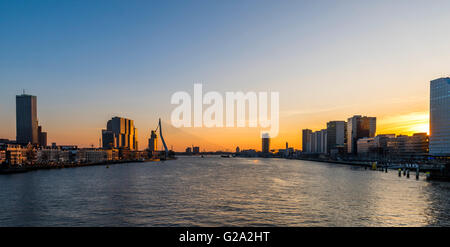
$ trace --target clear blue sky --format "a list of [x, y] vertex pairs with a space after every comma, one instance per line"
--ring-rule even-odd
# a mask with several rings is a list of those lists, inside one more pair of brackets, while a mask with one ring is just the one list
[[[327, 118], [345, 118], [355, 113], [389, 114], [385, 117], [427, 110], [428, 81], [437, 77], [448, 75], [450, 66], [450, 26], [450, 1], [336, 1], [72, 1], [36, 1], [0, 0], [0, 137], [15, 139], [15, 95], [25, 88], [28, 93], [38, 96], [39, 120], [49, 133], [49, 141], [68, 144], [72, 142], [80, 145], [97, 144], [100, 131], [112, 115], [119, 115], [135, 119], [142, 145], [159, 115], [167, 121], [171, 110], [170, 97], [174, 91], [192, 91], [194, 83], [203, 82], [205, 91], [261, 91], [280, 90], [282, 118], [282, 137], [296, 144], [300, 138], [295, 131], [308, 127], [321, 125], [327, 119], [316, 115], [304, 116], [305, 112], [338, 110], [328, 113]], [[379, 109], [377, 102], [404, 102], [384, 110]], [[256, 137], [255, 145], [260, 146]]]

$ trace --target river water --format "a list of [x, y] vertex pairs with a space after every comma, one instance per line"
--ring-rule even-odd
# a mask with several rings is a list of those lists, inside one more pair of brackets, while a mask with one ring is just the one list
[[135, 163], [101, 166], [32, 171], [27, 173], [0, 176], [0, 226], [450, 226], [450, 182], [426, 182], [423, 173], [417, 181], [413, 172], [411, 178], [399, 177], [396, 171], [385, 172], [366, 170], [360, 167], [295, 160], [248, 158], [194, 157], [180, 157], [176, 160], [161, 162]]

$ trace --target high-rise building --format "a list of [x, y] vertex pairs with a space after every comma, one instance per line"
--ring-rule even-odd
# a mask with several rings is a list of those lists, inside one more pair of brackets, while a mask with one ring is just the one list
[[316, 131], [311, 133], [311, 140], [309, 146], [311, 147], [310, 149], [310, 153], [316, 153], [317, 151], [317, 144], [318, 136], [317, 138], [318, 132]]
[[116, 144], [116, 137], [113, 131], [106, 130], [102, 130], [102, 147], [106, 149], [111, 149], [115, 148]]
[[327, 151], [327, 130], [323, 129], [319, 131], [312, 132], [312, 131], [308, 129], [304, 129], [303, 132], [303, 136], [302, 145], [304, 145], [303, 150], [304, 153], [326, 153]]
[[321, 145], [319, 149], [319, 152], [322, 153], [326, 153], [328, 152], [327, 145], [327, 135], [328, 137], [327, 129], [323, 129], [320, 131], [321, 135]]
[[333, 150], [338, 151], [336, 150], [341, 149], [345, 148], [346, 140], [347, 125], [345, 121], [331, 121], [327, 123], [327, 153], [329, 153]]
[[38, 133], [37, 105], [37, 100], [35, 96], [23, 94], [16, 96], [16, 140], [18, 144], [27, 144], [29, 143], [34, 144], [38, 144], [39, 140]]
[[442, 78], [431, 81], [430, 86], [430, 127], [429, 150], [429, 154], [437, 156], [450, 156], [450, 78]]
[[311, 151], [311, 146], [312, 130], [308, 129], [303, 129], [302, 132], [302, 152], [306, 153], [310, 153]]
[[376, 129], [376, 117], [370, 117], [364, 116], [356, 115], [348, 119], [347, 124], [347, 153], [357, 154], [357, 140], [361, 138], [368, 137], [375, 137]]
[[118, 117], [114, 117], [107, 122], [107, 129], [102, 131], [102, 135], [103, 143], [102, 141], [103, 148], [116, 148], [132, 150], [138, 150], [137, 134], [137, 130], [134, 126], [134, 121], [124, 118]]
[[134, 150], [138, 150], [139, 149], [138, 142], [138, 130], [136, 127], [135, 129], [133, 124], [134, 133], [132, 140], [132, 143], [134, 143]]
[[42, 130], [42, 126], [38, 126], [38, 140], [39, 146], [44, 147], [48, 146], [47, 145], [47, 132], [43, 132]]
[[313, 145], [314, 143], [312, 150], [313, 153], [326, 153], [327, 151], [327, 131], [326, 129], [322, 129], [322, 130], [314, 132], [313, 131], [313, 136], [312, 134], [314, 140]]
[[148, 150], [152, 152], [155, 151], [157, 151], [157, 138], [156, 131], [152, 130], [151, 133], [151, 134], [148, 145]]
[[264, 133], [262, 136], [262, 152], [265, 153], [269, 153], [270, 151], [270, 140], [269, 135], [268, 133]]

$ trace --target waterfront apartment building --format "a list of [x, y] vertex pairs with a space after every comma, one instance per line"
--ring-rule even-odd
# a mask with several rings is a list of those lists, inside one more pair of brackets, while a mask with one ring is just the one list
[[396, 137], [395, 134], [381, 134], [383, 135], [378, 135], [373, 138], [367, 137], [362, 138], [357, 140], [357, 154], [361, 156], [362, 155], [367, 155], [370, 153], [374, 153], [378, 154], [385, 155], [389, 153], [388, 146], [389, 142], [393, 141]]
[[262, 136], [262, 152], [265, 153], [269, 153], [270, 151], [270, 139], [268, 134], [266, 133], [265, 132]]
[[386, 148], [389, 141], [396, 138], [396, 135], [394, 134], [380, 134], [382, 135], [378, 135], [374, 138], [377, 148]]
[[314, 153], [319, 153], [323, 154], [327, 153], [327, 131], [326, 129], [322, 129], [322, 130], [314, 132], [316, 140], [315, 141]]
[[366, 137], [370, 138], [375, 137], [376, 129], [376, 117], [371, 117], [356, 115], [348, 119], [347, 124], [347, 152], [353, 154], [357, 154], [357, 140]]
[[376, 147], [376, 145], [375, 138], [364, 137], [357, 140], [357, 149], [358, 155], [367, 155], [370, 153], [374, 152], [374, 150]]
[[331, 121], [327, 123], [327, 153], [338, 153], [338, 150], [342, 150], [345, 148], [346, 140], [347, 125], [345, 121]]
[[372, 153], [381, 154], [387, 154], [389, 150], [388, 149], [388, 145], [389, 143], [394, 141], [396, 137], [395, 134], [381, 134], [383, 135], [378, 135], [372, 138], [370, 137], [365, 137], [357, 140], [357, 154], [361, 156], [367, 155]]
[[52, 148], [45, 148], [43, 149], [37, 150], [37, 163], [61, 162], [66, 162], [75, 161], [71, 159], [72, 155], [72, 151], [68, 150], [64, 150]]
[[327, 130], [323, 129], [319, 131], [312, 132], [312, 131], [308, 129], [304, 129], [302, 132], [303, 134], [302, 141], [303, 149], [303, 153], [309, 153], [313, 154], [320, 153], [327, 153]]
[[22, 147], [21, 145], [15, 144], [7, 144], [6, 153], [6, 160], [8, 160], [9, 164], [12, 165], [20, 165], [25, 163], [26, 159], [26, 155], [27, 149]]
[[108, 149], [116, 148], [119, 149], [138, 150], [137, 134], [137, 130], [134, 125], [134, 121], [129, 119], [118, 117], [114, 117], [107, 122], [107, 129], [102, 130], [102, 144], [103, 148]]
[[120, 154], [118, 149], [107, 149], [109, 150], [104, 150], [104, 151], [106, 155], [106, 160], [109, 161], [115, 161], [120, 159]]
[[450, 78], [441, 78], [434, 80], [430, 82], [430, 128], [429, 151], [430, 154], [436, 156], [450, 156]]
[[302, 151], [305, 153], [310, 153], [311, 151], [311, 142], [312, 130], [308, 129], [303, 129], [302, 132]]
[[90, 163], [103, 162], [108, 160], [108, 154], [105, 150], [91, 149], [81, 149], [77, 151], [76, 156], [76, 160], [82, 163]]
[[396, 138], [392, 138], [387, 141], [387, 147], [389, 151], [389, 154], [393, 155], [423, 156], [429, 154], [429, 136], [425, 133], [414, 133], [412, 136], [402, 135], [397, 136]]
[[71, 148], [63, 148], [45, 148], [37, 150], [37, 160], [36, 160], [38, 164], [55, 163], [65, 163], [72, 162], [87, 163], [98, 162], [115, 161], [120, 159], [118, 149], [106, 149], [108, 150], [90, 148], [86, 149], [79, 149], [75, 147]]
[[16, 140], [18, 144], [25, 145], [29, 143], [34, 144], [38, 144], [39, 139], [38, 134], [38, 129], [37, 106], [37, 100], [36, 96], [24, 94], [20, 95], [16, 95]]
[[402, 135], [395, 136], [394, 134], [379, 135], [373, 138], [368, 137], [357, 139], [357, 154], [360, 156], [366, 156], [375, 154], [384, 156], [389, 155], [393, 157], [418, 156], [424, 156], [428, 154], [428, 150], [429, 139], [427, 133], [414, 133], [412, 136]]
[[6, 163], [6, 150], [0, 150], [0, 165], [2, 165], [5, 161]]

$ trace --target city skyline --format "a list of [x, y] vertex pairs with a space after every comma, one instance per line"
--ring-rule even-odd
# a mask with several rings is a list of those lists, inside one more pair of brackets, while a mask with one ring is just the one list
[[[136, 137], [134, 135], [138, 136], [137, 133], [137, 128], [134, 127], [134, 121], [123, 117], [113, 116], [112, 119], [108, 120], [107, 128], [101, 130], [99, 145], [98, 148], [107, 148], [125, 146], [131, 146], [131, 150], [135, 149], [138, 150], [137, 145], [138, 142]], [[330, 123], [343, 123], [346, 128], [344, 129], [350, 128], [351, 124], [349, 124], [350, 120], [353, 119], [358, 118], [370, 120], [374, 120], [374, 122], [370, 124], [370, 131], [371, 135], [367, 134], [367, 137], [373, 137], [377, 134], [378, 135], [386, 135], [386, 133], [381, 134], [376, 131], [376, 117], [370, 117], [358, 115], [354, 115], [346, 121], [334, 120], [330, 120], [326, 124], [325, 129], [319, 129], [309, 134], [322, 134], [323, 131], [327, 132], [327, 127], [328, 129]], [[29, 98], [33, 99], [33, 103], [34, 109], [32, 109], [33, 114], [35, 119], [37, 119], [37, 111], [36, 107], [37, 103], [37, 96], [25, 94], [24, 93], [20, 95], [16, 95], [16, 99]], [[326, 133], [323, 135], [321, 135], [321, 139], [324, 139], [322, 146], [320, 149], [327, 150], [327, 137]], [[432, 83], [436, 81], [441, 81], [448, 82], [450, 78], [439, 78], [430, 82], [430, 88]], [[208, 150], [204, 148], [201, 150], [208, 151], [229, 151], [229, 148], [224, 149]], [[40, 128], [36, 128], [36, 133], [39, 129], [39, 137], [40, 139], [41, 125], [37, 126], [39, 122], [36, 121], [35, 125]], [[308, 129], [301, 129], [302, 134], [301, 139], [302, 139], [301, 143], [304, 144], [303, 136], [305, 130], [310, 131], [312, 130]], [[391, 132], [387, 135], [404, 135], [408, 136], [408, 134]], [[187, 146], [183, 146], [178, 149], [173, 149], [178, 152], [181, 152]], [[412, 132], [412, 134], [423, 133], [429, 134], [429, 131], [425, 131], [421, 132]], [[283, 147], [276, 146], [278, 147], [271, 146], [270, 150], [271, 149], [280, 149]], [[19, 113], [18, 109], [19, 105], [16, 106], [17, 112], [17, 116], [24, 115]], [[155, 146], [160, 146], [157, 144], [158, 138], [154, 138]], [[299, 150], [303, 150], [303, 145], [297, 149], [294, 146], [294, 149]], [[154, 130], [151, 130], [151, 135], [147, 138], [152, 138]], [[269, 138], [267, 133], [263, 134], [264, 138]], [[128, 135], [127, 138], [123, 137], [123, 138], [117, 136]], [[270, 138], [271, 142], [278, 138]], [[17, 132], [19, 129], [18, 124], [15, 131]], [[349, 140], [349, 136], [344, 137], [348, 141]], [[105, 142], [105, 139], [110, 141], [112, 143], [107, 143], [108, 141]], [[307, 152], [311, 152], [311, 146], [308, 150]], [[260, 150], [264, 153], [264, 147]], [[91, 144], [89, 146], [96, 146], [98, 145]], [[65, 143], [64, 145], [73, 145], [71, 144]], [[150, 145], [150, 139], [148, 139], [149, 143], [148, 148]], [[139, 150], [143, 150], [148, 147], [145, 147]], [[347, 135], [350, 135], [349, 132], [346, 131]], [[40, 141], [38, 143], [34, 143], [41, 145]], [[116, 125], [112, 123], [118, 122]], [[112, 131], [114, 125], [115, 130]], [[348, 145], [349, 150], [352, 149]], [[46, 132], [43, 132], [45, 135], [46, 137]], [[247, 149], [254, 149], [251, 147]], [[18, 104], [19, 100], [15, 103]], [[127, 123], [121, 123], [125, 121]], [[113, 141], [116, 144], [112, 144]], [[367, 125], [370, 123], [368, 121]], [[125, 134], [120, 133], [124, 132]], [[268, 141], [266, 145], [268, 145]], [[269, 148], [265, 148], [268, 150]], [[22, 106], [19, 107], [23, 108]], [[129, 138], [130, 140], [128, 143]]]
[[[24, 89], [39, 98], [38, 117], [48, 134], [48, 142], [84, 147], [97, 146], [105, 122], [115, 116], [133, 119], [139, 132], [139, 143], [146, 144], [157, 119], [161, 117], [165, 126], [170, 127], [170, 94], [179, 90], [191, 90], [194, 83], [203, 82], [206, 91], [225, 91], [276, 90], [280, 92], [280, 135], [271, 141], [271, 146], [283, 148], [286, 141], [297, 149], [301, 149], [301, 130], [308, 127], [314, 131], [326, 128], [327, 121], [342, 120], [357, 114], [377, 117], [377, 134], [410, 134], [429, 131], [429, 80], [448, 76], [450, 37], [446, 32], [450, 19], [445, 10], [450, 4], [446, 1], [427, 2], [423, 1], [379, 1], [375, 3], [352, 1], [297, 2], [288, 4], [267, 2], [233, 2], [211, 3], [206, 1], [172, 4], [166, 3], [76, 2], [38, 2], [24, 5], [11, 1], [0, 3], [0, 13], [4, 18], [0, 25], [4, 37], [9, 37], [0, 41], [0, 76], [0, 138], [15, 139], [15, 124], [14, 97]], [[222, 129], [171, 129], [164, 136], [177, 152], [193, 144], [207, 150], [234, 150], [237, 138], [242, 149], [260, 149], [259, 130], [246, 128]]]
[[[281, 240], [297, 245], [316, 231], [322, 240], [325, 233], [310, 228], [347, 228], [450, 227], [450, 27], [450, 0], [283, 0], [188, 0], [157, 1], [147, 0], [0, 0], [0, 227], [14, 228], [39, 227], [48, 228], [82, 227], [121, 228], [107, 233], [106, 239], [125, 238], [120, 229], [139, 228], [150, 244], [162, 242], [166, 246], [278, 246]], [[340, 239], [350, 239], [339, 233]]]

